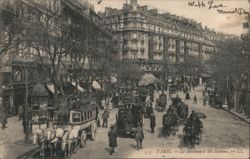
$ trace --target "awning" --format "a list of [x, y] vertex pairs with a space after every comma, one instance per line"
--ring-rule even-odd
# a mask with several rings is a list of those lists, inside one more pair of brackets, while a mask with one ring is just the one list
[[145, 86], [151, 84], [158, 83], [162, 83], [162, 81], [154, 76], [153, 74], [144, 74], [146, 75], [142, 76], [140, 81], [139, 82], [140, 87], [141, 86]]
[[93, 88], [97, 90], [100, 90], [101, 88], [100, 84], [96, 81], [94, 80], [92, 83]]
[[48, 84], [46, 85], [49, 90], [54, 94], [55, 93], [54, 86], [53, 84]]
[[[77, 85], [77, 89], [82, 92], [83, 92], [87, 91], [80, 86], [80, 85]], [[72, 82], [72, 84], [75, 88], [76, 87], [76, 83], [74, 82]]]

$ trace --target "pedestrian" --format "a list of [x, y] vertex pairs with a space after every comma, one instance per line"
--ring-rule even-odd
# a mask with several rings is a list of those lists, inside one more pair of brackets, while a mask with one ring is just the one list
[[19, 122], [22, 118], [23, 120], [24, 110], [24, 109], [22, 105], [19, 105], [18, 110]]
[[108, 109], [106, 109], [103, 114], [103, 125], [102, 126], [107, 128], [108, 126], [108, 122], [109, 114], [107, 110]]
[[188, 100], [190, 100], [190, 95], [187, 91], [185, 99]]
[[154, 133], [154, 127], [156, 126], [155, 117], [154, 113], [152, 112], [150, 116], [150, 123], [151, 133]]
[[0, 110], [0, 121], [2, 124], [2, 129], [5, 129], [6, 127], [7, 121], [7, 117], [5, 109], [3, 108], [4, 109]]
[[139, 149], [137, 150], [142, 149], [142, 142], [144, 138], [143, 128], [142, 128], [140, 123], [138, 123], [137, 126], [136, 130], [135, 139], [137, 143], [137, 149]]
[[194, 104], [197, 104], [197, 96], [195, 94], [194, 99]]
[[113, 126], [112, 124], [111, 129], [108, 133], [109, 141], [109, 145], [111, 149], [110, 154], [111, 155], [115, 152], [114, 149], [116, 146], [117, 148], [117, 135], [115, 131], [114, 124]]
[[96, 115], [97, 127], [100, 127], [100, 123], [99, 112], [99, 108], [97, 106], [96, 111]]
[[204, 89], [203, 91], [203, 97], [207, 96], [206, 95], [206, 93]]
[[206, 106], [207, 100], [208, 100], [206, 95], [205, 94], [203, 101], [203, 106]]

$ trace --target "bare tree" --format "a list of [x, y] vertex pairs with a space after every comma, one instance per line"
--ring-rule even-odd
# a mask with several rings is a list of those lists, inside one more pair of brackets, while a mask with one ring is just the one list
[[6, 0], [2, 0], [4, 1], [0, 2], [0, 56], [2, 59], [3, 54], [8, 52], [10, 50], [17, 47], [21, 42], [23, 42], [22, 34], [23, 32], [23, 25], [25, 21], [25, 17], [21, 14], [21, 10], [20, 5], [18, 2], [13, 2]]
[[[87, 44], [88, 34], [88, 30], [90, 23], [86, 18], [80, 15], [74, 15], [74, 17], [71, 28], [72, 35], [71, 35], [73, 39], [74, 37], [75, 43], [75, 45], [69, 50], [69, 54], [68, 55], [70, 59], [70, 64], [68, 69], [71, 70], [71, 79], [72, 77], [75, 82], [75, 87], [77, 92], [78, 90], [78, 86], [81, 78], [81, 74], [84, 70], [85, 62], [85, 60], [87, 56]], [[66, 64], [65, 67], [67, 67]]]
[[[218, 52], [212, 56], [209, 62], [213, 68], [212, 77], [217, 83], [218, 87], [219, 94], [220, 94], [223, 99], [227, 96], [233, 97], [232, 96], [234, 91], [235, 93], [239, 92], [240, 88], [245, 77], [247, 75], [249, 62], [247, 60], [246, 54], [243, 52], [247, 51], [244, 44], [242, 40], [236, 38], [234, 39], [229, 39], [224, 41], [220, 41], [217, 46], [218, 50]], [[236, 104], [236, 101], [233, 102]]]
[[51, 81], [53, 82], [55, 91], [54, 98], [55, 105], [57, 106], [58, 96], [58, 92], [63, 81], [61, 74], [65, 72], [62, 67], [62, 63], [66, 58], [69, 51], [75, 44], [75, 40], [72, 38], [70, 30], [71, 24], [71, 19], [64, 15], [64, 7], [59, 1], [55, 0], [45, 1], [39, 3], [36, 8], [32, 7], [31, 8], [27, 7], [27, 15], [32, 16], [33, 18], [26, 27], [28, 36], [27, 40], [27, 44], [35, 51], [38, 58], [43, 65], [44, 63], [44, 58], [47, 58], [46, 65], [49, 65], [51, 69]]

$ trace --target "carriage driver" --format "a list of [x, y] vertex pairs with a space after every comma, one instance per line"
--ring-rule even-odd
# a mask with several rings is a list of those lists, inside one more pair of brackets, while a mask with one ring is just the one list
[[194, 109], [190, 115], [188, 120], [193, 120], [194, 121], [196, 117], [196, 116]]
[[167, 114], [175, 114], [176, 109], [175, 111], [175, 107], [172, 106], [174, 105], [169, 105], [169, 107], [167, 111]]

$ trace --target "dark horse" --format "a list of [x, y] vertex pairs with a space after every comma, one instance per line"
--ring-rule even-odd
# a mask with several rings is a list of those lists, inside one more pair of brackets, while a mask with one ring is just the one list
[[197, 118], [193, 120], [188, 120], [185, 126], [184, 127], [183, 131], [184, 135], [184, 142], [186, 145], [187, 143], [189, 147], [194, 148], [195, 143], [196, 144], [199, 144], [201, 140], [202, 136], [202, 127], [203, 127], [202, 123], [199, 118]]
[[194, 148], [195, 140], [195, 129], [193, 125], [193, 124], [190, 123], [192, 122], [188, 122], [184, 127], [183, 129], [184, 137], [184, 143], [188, 145], [189, 146], [187, 147]]
[[162, 130], [162, 134], [165, 135], [169, 136], [171, 133], [175, 135], [176, 133], [176, 129], [175, 129], [177, 125], [178, 121], [178, 118], [176, 114], [172, 113], [168, 113], [164, 115], [163, 116], [162, 123], [163, 125]]
[[183, 103], [185, 102], [180, 102], [177, 106], [177, 112], [179, 119], [183, 122], [187, 119], [188, 115], [188, 108], [187, 104]]

